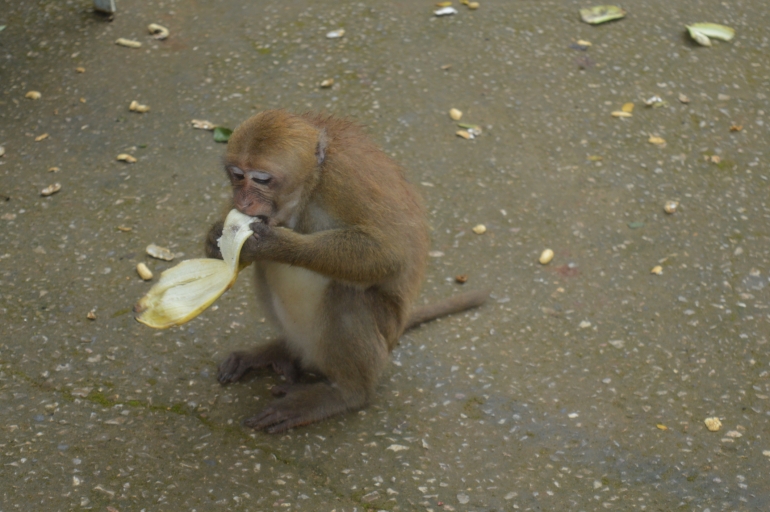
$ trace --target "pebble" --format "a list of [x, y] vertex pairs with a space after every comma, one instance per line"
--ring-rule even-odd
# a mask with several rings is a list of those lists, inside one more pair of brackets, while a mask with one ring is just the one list
[[451, 108], [449, 112], [450, 118], [458, 122], [462, 117], [463, 113], [459, 110], [455, 108]]
[[126, 47], [133, 48], [140, 48], [142, 45], [142, 43], [138, 41], [131, 40], [124, 38], [118, 38], [115, 42], [115, 44]]
[[61, 188], [61, 184], [59, 183], [55, 183], [53, 184], [48, 186], [41, 191], [41, 195], [45, 197], [50, 196], [58, 192]]
[[25, 94], [25, 98], [36, 100], [41, 98], [41, 93], [37, 91], [30, 91]]
[[198, 129], [213, 131], [215, 127], [215, 125], [209, 121], [203, 120], [194, 119], [190, 122], [192, 122], [193, 128]]
[[166, 39], [169, 35], [169, 30], [165, 27], [158, 24], [153, 23], [148, 25], [148, 30], [150, 34], [152, 34], [155, 39], [162, 40]]
[[151, 244], [146, 247], [146, 253], [154, 258], [163, 260], [167, 261], [171, 261], [174, 259], [174, 255], [169, 249], [162, 247], [158, 246], [155, 244]]
[[662, 273], [662, 268], [659, 264], [651, 269], [651, 273], [657, 275], [661, 275]]
[[679, 203], [676, 201], [671, 200], [666, 202], [664, 205], [664, 209], [665, 213], [670, 214], [672, 214], [676, 212]]
[[137, 162], [137, 159], [131, 155], [129, 154], [123, 153], [118, 155], [116, 159], [119, 161], [123, 161], [129, 163], [133, 163]]
[[720, 420], [716, 417], [709, 417], [704, 420], [704, 423], [709, 431], [715, 432], [719, 430], [720, 429], [722, 425]]
[[442, 16], [453, 15], [458, 13], [458, 12], [455, 8], [451, 7], [445, 7], [434, 11], [434, 15], [439, 17]]
[[480, 235], [486, 232], [487, 230], [486, 226], [482, 224], [478, 224], [472, 228], [472, 231], [477, 234]]
[[651, 135], [648, 140], [648, 142], [655, 145], [662, 146], [666, 144], [666, 141], [662, 138], [657, 136], [653, 136]]
[[656, 95], [653, 96], [644, 101], [645, 105], [652, 107], [657, 106], [664, 103], [664, 101], [660, 96]]
[[545, 249], [541, 254], [539, 258], [539, 263], [543, 265], [545, 265], [551, 262], [554, 257], [554, 252], [550, 249]]
[[470, 139], [474, 138], [473, 136], [469, 131], [465, 130], [457, 130], [456, 135], [461, 137], [467, 140]]
[[136, 270], [138, 274], [143, 280], [147, 281], [152, 279], [153, 275], [149, 268], [144, 263], [140, 263], [136, 265]]
[[130, 103], [129, 110], [132, 111], [140, 113], [144, 113], [149, 111], [150, 107], [149, 106], [140, 104], [138, 101], [135, 100]]

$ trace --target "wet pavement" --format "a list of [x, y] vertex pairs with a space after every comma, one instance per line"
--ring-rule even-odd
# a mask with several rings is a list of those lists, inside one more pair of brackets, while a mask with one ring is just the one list
[[[770, 508], [770, 192], [769, 148], [770, 12], [763, 1], [630, 2], [626, 19], [594, 27], [578, 21], [579, 2], [513, 2], [486, 0], [473, 12], [460, 4], [456, 16], [434, 18], [434, 2], [274, 2], [120, 1], [113, 22], [92, 13], [88, 0], [2, 2], [0, 44], [0, 272], [0, 510], [403, 510], [766, 510]], [[428, 206], [434, 251], [423, 293], [425, 302], [468, 288], [491, 286], [494, 297], [481, 309], [422, 326], [404, 335], [370, 408], [276, 436], [248, 431], [239, 423], [268, 401], [277, 377], [261, 373], [226, 388], [215, 382], [216, 365], [231, 351], [272, 335], [244, 277], [213, 308], [183, 327], [157, 332], [135, 322], [129, 309], [150, 287], [136, 275], [135, 264], [145, 262], [156, 275], [173, 264], [146, 257], [144, 247], [154, 242], [186, 257], [201, 257], [204, 234], [220, 213], [229, 187], [220, 168], [224, 146], [190, 124], [196, 118], [232, 128], [256, 111], [276, 107], [321, 110], [357, 118], [386, 150], [405, 165]], [[698, 20], [722, 23], [737, 29], [735, 40], [701, 48], [687, 37], [684, 25]], [[447, 111], [454, 106], [484, 131], [473, 141], [460, 138]], [[157, 42], [146, 32], [149, 22], [169, 27], [170, 38]], [[113, 44], [119, 36], [143, 43], [137, 50]], [[720, 417], [722, 428], [713, 433], [703, 425], [707, 417]], [[635, 103], [631, 118], [611, 117], [628, 102]], [[556, 254], [547, 266], [536, 261], [546, 247]], [[147, 114], [128, 111], [133, 100], [151, 107]], [[658, 95], [666, 105], [646, 108], [643, 100]], [[60, 182], [60, 192], [42, 198], [41, 189]], [[123, 152], [138, 159], [133, 165], [115, 160]], [[327, 31], [345, 28], [341, 39], [326, 39]], [[665, 201], [678, 201], [676, 213], [664, 213]], [[592, 44], [584, 50], [569, 47], [581, 38]]]

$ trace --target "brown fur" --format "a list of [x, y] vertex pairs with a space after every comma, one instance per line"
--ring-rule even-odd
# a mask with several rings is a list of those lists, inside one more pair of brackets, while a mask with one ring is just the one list
[[[239, 380], [249, 369], [269, 366], [286, 376], [287, 384], [273, 389], [281, 398], [245, 424], [274, 433], [364, 406], [371, 400], [379, 376], [404, 329], [436, 317], [480, 304], [486, 297], [486, 292], [469, 293], [409, 314], [423, 280], [429, 243], [425, 214], [417, 191], [406, 179], [404, 169], [386, 155], [350, 120], [315, 114], [293, 115], [280, 109], [256, 114], [236, 129], [227, 145], [226, 168], [233, 184], [233, 205], [247, 215], [260, 217], [264, 221], [251, 224], [255, 234], [242, 249], [241, 261], [255, 261], [258, 295], [283, 334], [279, 339], [248, 352], [235, 352], [220, 366], [219, 379], [222, 384]], [[216, 241], [221, 230], [221, 221], [210, 230], [206, 250], [210, 257], [219, 257]], [[313, 382], [296, 382], [307, 370], [322, 378]]]

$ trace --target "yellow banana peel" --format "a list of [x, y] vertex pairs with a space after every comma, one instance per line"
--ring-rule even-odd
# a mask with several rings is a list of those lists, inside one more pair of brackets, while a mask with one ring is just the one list
[[222, 235], [218, 242], [223, 260], [206, 258], [187, 260], [163, 272], [159, 280], [141, 300], [134, 306], [137, 321], [154, 328], [163, 329], [185, 323], [199, 315], [235, 283], [238, 273], [243, 267], [239, 265], [239, 254], [244, 243], [253, 233], [249, 226], [256, 220], [233, 209], [229, 213], [225, 221]]

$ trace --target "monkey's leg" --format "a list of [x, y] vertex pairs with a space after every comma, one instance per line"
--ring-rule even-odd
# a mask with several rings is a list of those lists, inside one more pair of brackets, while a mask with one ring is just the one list
[[296, 357], [287, 349], [284, 339], [278, 339], [264, 346], [260, 346], [252, 351], [236, 351], [230, 354], [226, 360], [218, 368], [218, 381], [223, 384], [239, 381], [250, 369], [257, 369], [271, 366], [276, 373], [284, 375], [288, 383], [296, 382], [301, 372]]
[[378, 329], [371, 297], [365, 297], [364, 292], [338, 284], [332, 285], [324, 302], [326, 309], [326, 323], [323, 330], [316, 360], [306, 362], [325, 376], [327, 380], [305, 384], [283, 384], [274, 388], [274, 394], [284, 396], [276, 400], [254, 417], [246, 419], [244, 425], [272, 433], [282, 432], [290, 428], [315, 422], [347, 411], [359, 409], [367, 405], [373, 394], [380, 375], [388, 360], [388, 343]]
[[294, 427], [310, 424], [349, 410], [361, 409], [367, 402], [367, 393], [362, 390], [342, 390], [330, 382], [323, 381], [310, 384], [296, 384], [276, 386], [273, 391], [274, 394], [284, 394], [283, 398], [278, 399], [259, 413], [243, 422], [245, 426], [271, 433], [279, 433]]

